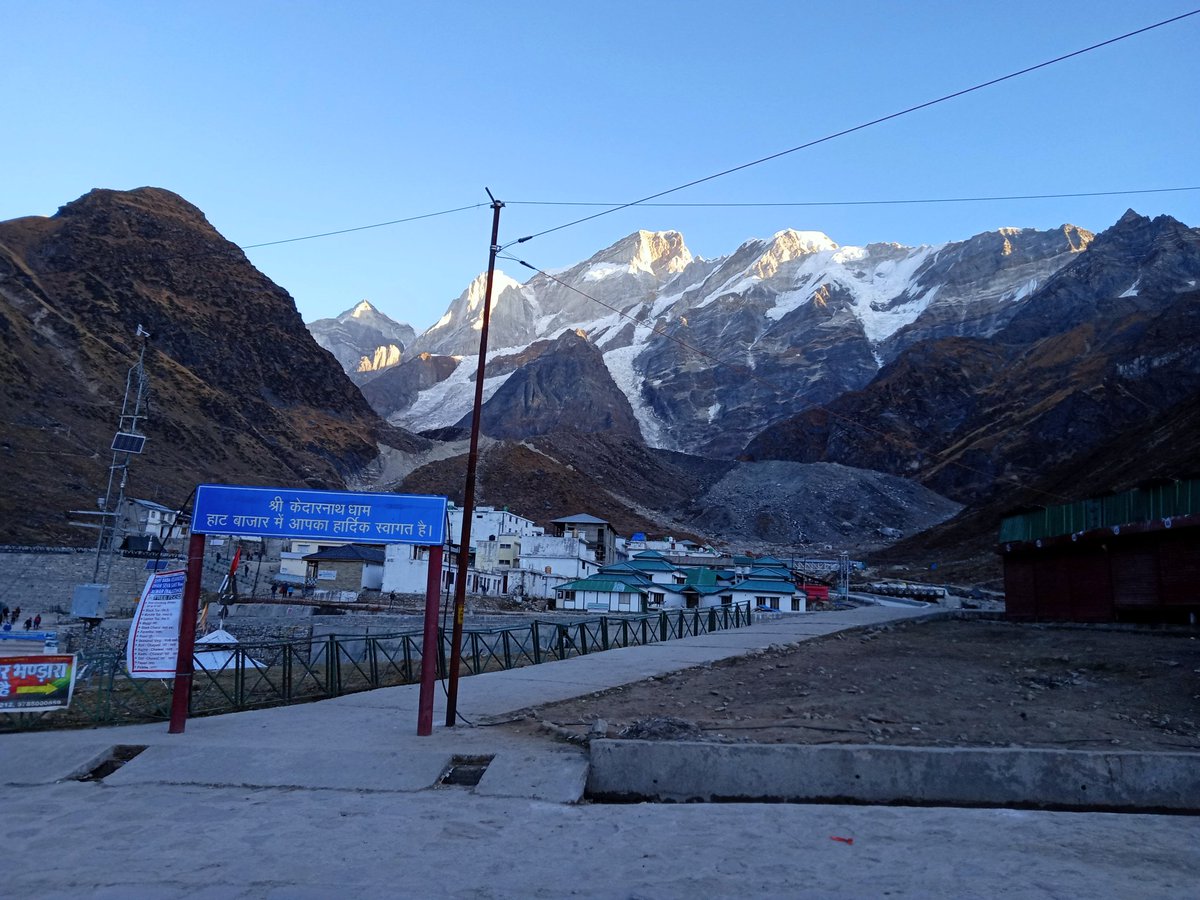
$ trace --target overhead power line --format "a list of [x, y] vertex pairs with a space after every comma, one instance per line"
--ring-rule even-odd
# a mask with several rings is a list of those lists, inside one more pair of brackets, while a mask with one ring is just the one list
[[486, 203], [478, 203], [470, 205], [382, 222], [315, 234], [253, 244], [239, 245], [239, 249], [245, 250], [316, 239], [405, 223], [431, 218], [479, 208], [490, 205]]
[[[750, 208], [773, 207], [822, 207], [961, 203], [1121, 196], [1196, 191], [1200, 191], [1200, 186], [1059, 193], [931, 198], [913, 198], [868, 200], [729, 202], [649, 202], [636, 205], [654, 208]], [[506, 200], [509, 205], [563, 206], [572, 207], [614, 207], [613, 202], [582, 201]]]
[[[499, 257], [512, 261], [597, 304], [606, 308], [639, 327], [647, 327], [654, 334], [669, 340], [716, 365], [745, 369], [742, 363], [710, 353], [683, 340], [662, 327], [656, 327], [627, 313], [615, 306], [588, 293], [536, 266], [510, 255], [503, 255]], [[962, 470], [991, 479], [992, 475], [956, 460], [945, 458], [946, 451], [935, 453], [927, 450], [912, 442], [885, 431], [866, 425], [855, 419], [837, 412], [825, 405], [818, 407], [832, 418], [840, 420], [891, 443], [911, 450]], [[773, 380], [765, 378], [752, 370], [743, 372], [744, 378], [764, 385], [774, 391], [783, 390], [782, 386]], [[1039, 488], [1032, 488], [1037, 492], [1065, 503], [1070, 498]]]
[[581, 224], [609, 214], [750, 168], [913, 113], [1053, 65], [1190, 17], [1200, 14], [1200, 8], [1190, 11], [1056, 57], [903, 109], [766, 156], [729, 168], [641, 198], [528, 235], [503, 246], [508, 247]]

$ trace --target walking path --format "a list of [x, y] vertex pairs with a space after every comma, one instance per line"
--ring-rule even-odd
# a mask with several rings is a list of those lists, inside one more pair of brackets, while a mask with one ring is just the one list
[[[616, 806], [580, 804], [587, 759], [576, 747], [484, 727], [437, 728], [430, 738], [415, 735], [418, 687], [404, 685], [308, 704], [191, 720], [184, 735], [167, 735], [165, 723], [79, 731], [0, 735], [0, 806], [7, 829], [2, 897], [441, 897], [544, 897], [827, 896], [1016, 896], [1177, 897], [1190, 893], [1200, 872], [1196, 818], [977, 810], [745, 804]], [[752, 627], [464, 678], [460, 684], [460, 712], [470, 720], [602, 690], [655, 675], [854, 627], [921, 617], [923, 610], [867, 607], [758, 621]], [[494, 757], [477, 788], [433, 786], [454, 755]], [[99, 783], [72, 781], [120, 744], [149, 748]], [[441, 693], [435, 722], [445, 719]]]

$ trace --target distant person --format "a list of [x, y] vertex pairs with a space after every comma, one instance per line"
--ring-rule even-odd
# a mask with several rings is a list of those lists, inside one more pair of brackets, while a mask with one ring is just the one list
[[16, 624], [19, 619], [21, 608], [18, 606], [11, 611], [10, 618], [13, 624]]
[[273, 599], [277, 596], [278, 589], [278, 585], [273, 583], [270, 588], [271, 595]]
[[32, 630], [32, 617], [26, 617], [24, 624], [24, 630], [28, 631]]
[[35, 630], [40, 628], [41, 623], [42, 619], [40, 613], [35, 616], [33, 622], [33, 626]]

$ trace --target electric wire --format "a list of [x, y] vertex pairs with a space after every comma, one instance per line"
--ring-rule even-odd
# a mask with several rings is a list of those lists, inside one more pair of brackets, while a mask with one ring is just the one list
[[[755, 202], [756, 201], [641, 203], [637, 205], [652, 208], [715, 208], [830, 207], [930, 204], [939, 204], [1102, 197], [1200, 191], [1200, 186], [1037, 194], [956, 197], [861, 200]], [[522, 200], [506, 200], [508, 205], [583, 207], [612, 207], [617, 205], [611, 202], [582, 201]]]
[[[561, 286], [606, 308], [640, 327], [647, 327], [654, 334], [672, 341], [687, 350], [717, 365], [729, 367], [741, 367], [741, 364], [705, 351], [685, 341], [661, 327], [650, 326], [645, 322], [525, 261], [509, 255], [501, 255], [500, 258], [512, 261], [541, 275]], [[950, 448], [937, 453], [929, 451], [914, 443], [837, 412], [824, 405], [819, 408], [832, 418], [838, 419], [884, 440], [911, 450], [937, 461], [941, 464], [951, 465], [992, 481], [994, 476], [956, 460], [943, 458]], [[741, 374], [748, 379], [762, 384], [774, 391], [780, 391], [781, 385], [750, 370]], [[1034, 491], [1062, 502], [1069, 502], [1070, 498], [1039, 488], [1030, 488]]]
[[308, 235], [290, 238], [244, 245], [238, 245], [238, 249], [243, 250], [253, 249], [322, 238], [417, 221], [475, 209], [490, 205], [483, 202], [464, 206], [382, 222]]
[[503, 245], [502, 249], [562, 230], [701, 184], [762, 164], [913, 113], [1056, 64], [1199, 14], [1198, 8], [1062, 55], [950, 93], [815, 139], [671, 188], [536, 232]]

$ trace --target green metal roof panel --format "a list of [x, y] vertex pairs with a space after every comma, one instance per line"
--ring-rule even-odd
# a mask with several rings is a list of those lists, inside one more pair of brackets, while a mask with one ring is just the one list
[[637, 585], [632, 585], [624, 581], [589, 577], [560, 585], [558, 590], [587, 591], [593, 591], [603, 593], [640, 593], [644, 588]]
[[733, 586], [732, 590], [746, 592], [792, 594], [796, 591], [794, 584], [778, 581], [771, 581], [763, 579], [748, 579]]
[[1200, 478], [1137, 489], [1104, 497], [1072, 502], [1007, 517], [1002, 521], [999, 538], [1001, 543], [1032, 541], [1041, 538], [1153, 520], [1200, 513]]

